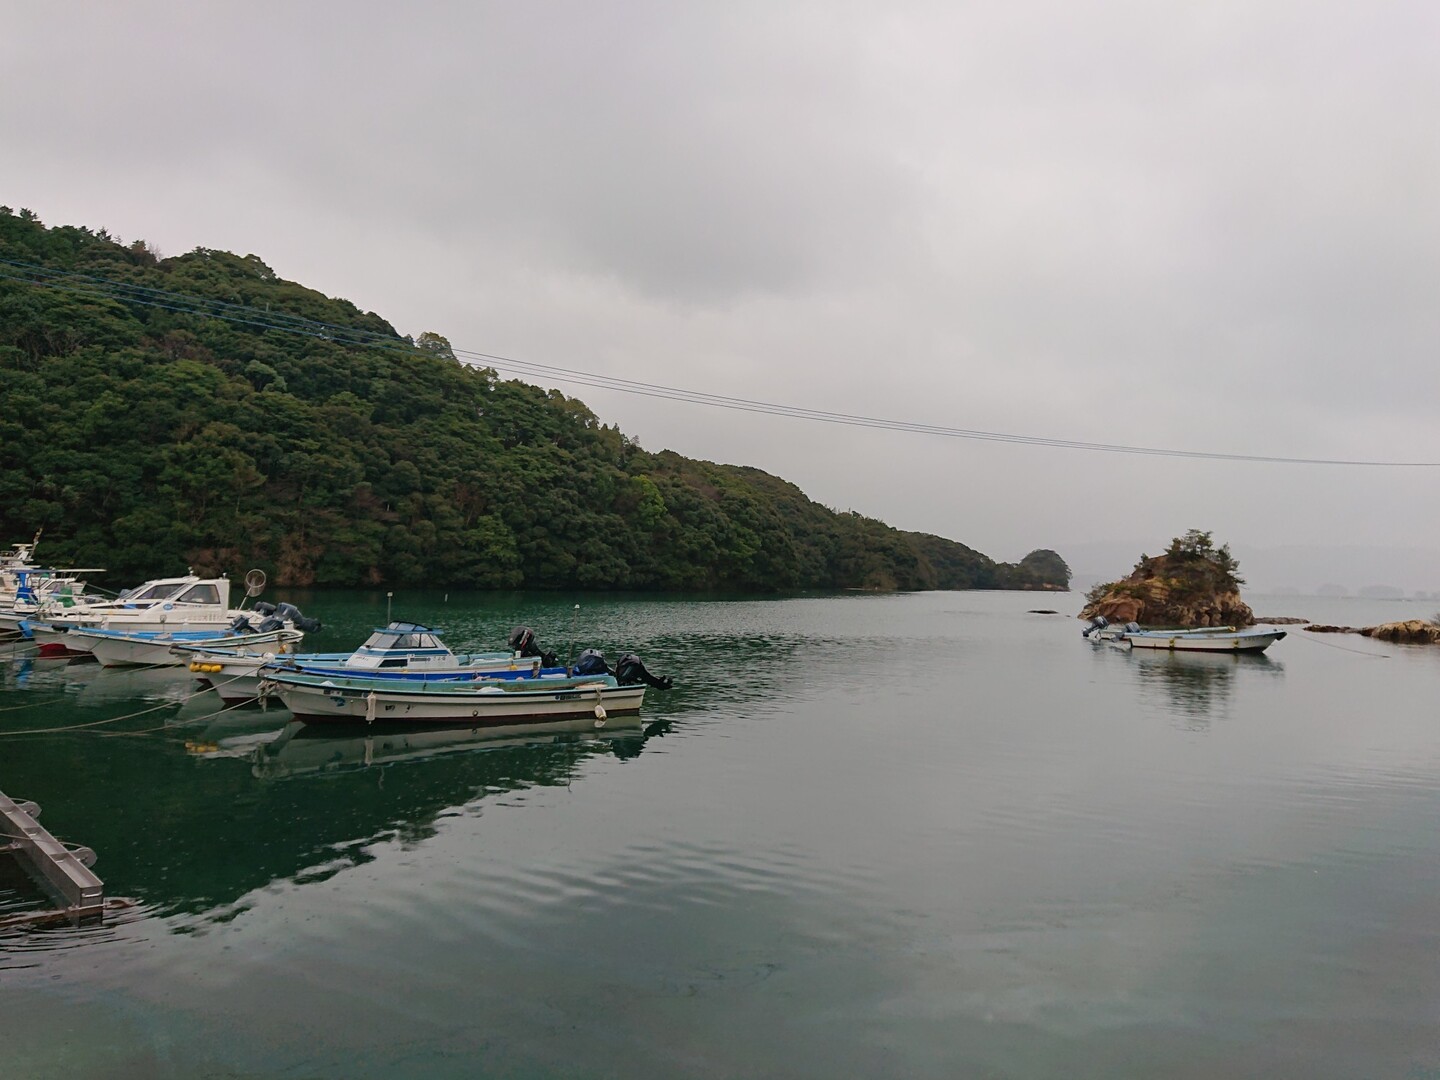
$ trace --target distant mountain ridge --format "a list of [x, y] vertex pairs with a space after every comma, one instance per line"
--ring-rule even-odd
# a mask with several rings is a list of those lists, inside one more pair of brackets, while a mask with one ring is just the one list
[[402, 338], [384, 318], [279, 277], [258, 258], [205, 249], [162, 260], [144, 241], [125, 245], [101, 229], [46, 227], [29, 212], [0, 207], [0, 540], [24, 539], [44, 527], [46, 559], [107, 567], [114, 581], [128, 582], [190, 566], [207, 573], [263, 567], [279, 585], [702, 590], [1066, 588], [1070, 570], [1054, 551], [1038, 550], [1016, 564], [1000, 564], [964, 544], [820, 506], [793, 485], [759, 470], [647, 452], [576, 399], [459, 363], [443, 335]]

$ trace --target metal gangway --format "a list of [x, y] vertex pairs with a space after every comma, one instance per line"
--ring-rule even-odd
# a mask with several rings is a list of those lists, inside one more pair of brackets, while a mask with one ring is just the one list
[[56, 839], [36, 820], [40, 812], [39, 806], [31, 802], [16, 801], [0, 792], [0, 854], [8, 854], [17, 859], [30, 876], [59, 906], [46, 910], [21, 914], [7, 920], [0, 920], [0, 925], [12, 922], [78, 921], [102, 914], [104, 908], [103, 883], [89, 867], [95, 860], [95, 853], [87, 848], [69, 846]]

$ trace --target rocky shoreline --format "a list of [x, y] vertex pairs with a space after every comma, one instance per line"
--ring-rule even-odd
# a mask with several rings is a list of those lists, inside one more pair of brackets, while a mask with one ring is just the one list
[[1315, 623], [1303, 617], [1256, 617], [1256, 623], [1279, 625], [1300, 625], [1308, 632], [1320, 634], [1354, 634], [1393, 643], [1414, 644], [1440, 644], [1440, 624], [1423, 620], [1406, 620], [1365, 627], [1355, 627]]

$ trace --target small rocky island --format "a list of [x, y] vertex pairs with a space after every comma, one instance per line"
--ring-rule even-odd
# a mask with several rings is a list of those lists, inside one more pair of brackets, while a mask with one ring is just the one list
[[1195, 627], [1231, 626], [1248, 627], [1256, 622], [1251, 608], [1242, 601], [1239, 589], [1243, 583], [1227, 544], [1216, 547], [1210, 533], [1193, 530], [1173, 540], [1163, 555], [1142, 555], [1131, 574], [1122, 580], [1098, 585], [1089, 591], [1080, 618], [1089, 620], [1101, 615], [1112, 624], [1135, 622], [1148, 626]]

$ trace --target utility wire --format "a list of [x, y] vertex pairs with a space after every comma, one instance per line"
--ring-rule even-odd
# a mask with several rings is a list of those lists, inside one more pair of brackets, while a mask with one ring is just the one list
[[[1230, 453], [1128, 445], [952, 427], [826, 411], [648, 383], [477, 351], [451, 347], [457, 361], [475, 367], [642, 396], [744, 412], [825, 423], [963, 439], [1127, 455], [1255, 463], [1383, 468], [1438, 468], [1440, 462], [1333, 459]], [[0, 259], [0, 280], [65, 291], [83, 297], [159, 309], [183, 315], [217, 319], [260, 329], [307, 336], [343, 345], [415, 353], [416, 345], [379, 332], [327, 323], [284, 312], [186, 294], [16, 260]]]

